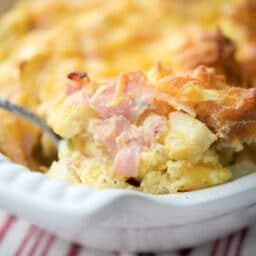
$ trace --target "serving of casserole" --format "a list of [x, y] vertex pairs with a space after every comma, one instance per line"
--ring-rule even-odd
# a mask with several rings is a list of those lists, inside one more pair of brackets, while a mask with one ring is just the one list
[[48, 138], [33, 126], [8, 113], [1, 111], [0, 140], [0, 151], [16, 162], [44, 172], [51, 178], [98, 188], [126, 188], [154, 194], [162, 194], [189, 191], [221, 184], [255, 170], [256, 102], [256, 30], [256, 4], [252, 1], [167, 1], [163, 0], [145, 1], [118, 1], [114, 4], [109, 1], [47, 1], [37, 0], [32, 2], [24, 0], [19, 2], [0, 19], [0, 95], [17, 104], [24, 106], [42, 117], [63, 139], [58, 150], [58, 160], [52, 162], [56, 153]]

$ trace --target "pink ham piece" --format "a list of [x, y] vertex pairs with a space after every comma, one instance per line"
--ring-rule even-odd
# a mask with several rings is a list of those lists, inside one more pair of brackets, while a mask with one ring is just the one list
[[165, 117], [154, 114], [151, 114], [146, 118], [141, 127], [132, 126], [132, 125], [121, 133], [118, 139], [118, 143], [120, 146], [127, 145], [134, 142], [141, 145], [143, 147], [151, 146], [152, 144], [156, 142], [157, 138], [158, 140], [162, 134], [167, 131], [167, 122]]
[[150, 106], [156, 94], [156, 89], [148, 85], [145, 76], [140, 72], [132, 72], [127, 74], [122, 74], [119, 79], [106, 84], [101, 85], [100, 87], [90, 100], [90, 106], [100, 114], [104, 118], [108, 118], [114, 115], [121, 115], [125, 116], [128, 120], [133, 121], [137, 120], [141, 114], [143, 114]]
[[140, 160], [140, 156], [142, 151], [145, 147], [150, 145], [156, 142], [156, 141], [163, 133], [167, 131], [167, 123], [165, 118], [158, 115], [153, 114], [148, 116], [144, 122], [141, 129], [131, 126], [123, 131], [120, 135], [118, 139], [120, 144], [124, 146], [116, 153], [113, 164], [113, 173], [125, 177], [137, 177]]
[[[143, 137], [141, 132], [137, 134], [137, 130], [134, 130], [129, 121], [123, 116], [113, 116], [113, 117], [100, 121], [100, 119], [96, 129], [93, 130], [94, 135], [94, 139], [100, 142], [105, 145], [107, 149], [111, 154], [113, 158], [113, 166], [112, 164], [113, 173], [125, 177], [136, 177], [138, 170], [140, 159], [140, 154], [143, 148]], [[127, 134], [132, 136], [123, 141], [124, 144], [120, 147], [117, 143], [119, 137]]]
[[99, 128], [95, 131], [94, 132], [94, 138], [104, 144], [108, 150], [112, 155], [113, 156], [117, 153], [118, 149], [117, 142], [116, 144], [116, 139], [123, 131], [127, 130], [130, 126], [130, 124], [128, 120], [123, 116], [114, 116], [114, 117], [107, 119], [103, 120], [99, 125]]
[[167, 131], [167, 123], [165, 118], [155, 114], [151, 114], [153, 115], [148, 116], [144, 122], [141, 129], [135, 126], [130, 125], [129, 121], [123, 116], [116, 116], [104, 120], [99, 123], [99, 129], [94, 130], [94, 138], [104, 144], [113, 157], [113, 163], [112, 170], [114, 174], [125, 177], [135, 177], [137, 176], [140, 160], [140, 156], [142, 151], [145, 147], [155, 143], [157, 139], [161, 136], [161, 134]]
[[142, 148], [140, 144], [135, 143], [131, 143], [130, 145], [119, 150], [114, 159], [112, 170], [114, 174], [119, 175], [123, 177], [137, 177], [139, 165], [140, 163], [140, 157]]

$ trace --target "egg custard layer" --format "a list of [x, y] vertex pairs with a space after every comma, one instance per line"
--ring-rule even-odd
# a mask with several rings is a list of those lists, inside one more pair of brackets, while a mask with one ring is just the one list
[[56, 153], [48, 138], [32, 125], [0, 109], [0, 152], [16, 162], [46, 173], [49, 177], [98, 188], [127, 188], [154, 194], [170, 193], [193, 190], [216, 185], [255, 171], [255, 98], [256, 76], [256, 0], [172, 0], [124, 0], [120, 1], [84, 0], [22, 0], [0, 17], [0, 96], [27, 108], [41, 117], [63, 138], [58, 151], [58, 161], [51, 163]]

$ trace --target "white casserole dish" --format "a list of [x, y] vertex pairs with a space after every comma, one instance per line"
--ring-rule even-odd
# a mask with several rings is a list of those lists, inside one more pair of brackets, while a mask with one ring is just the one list
[[[155, 251], [175, 249], [193, 246], [230, 233], [252, 223], [256, 220], [256, 173], [241, 178], [223, 185], [198, 191], [179, 194], [155, 196], [124, 190], [112, 190], [96, 191], [83, 186], [76, 186], [48, 180], [43, 174], [31, 172], [24, 167], [10, 162], [7, 158], [0, 154], [0, 207], [10, 212], [25, 218], [31, 222], [65, 239], [77, 242], [89, 247], [107, 250], [138, 251]], [[0, 11], [6, 9], [14, 0], [0, 1]]]
[[112, 190], [96, 191], [83, 186], [76, 186], [48, 180], [43, 174], [34, 173], [19, 165], [11, 163], [8, 159], [0, 155], [0, 207], [25, 218], [31, 222], [65, 239], [77, 242], [89, 247], [107, 250], [138, 251], [154, 251], [175, 249], [193, 246], [211, 239], [223, 236], [239, 229], [254, 222], [256, 218], [256, 174], [249, 175], [223, 185], [197, 191], [178, 194], [155, 196], [124, 190]]

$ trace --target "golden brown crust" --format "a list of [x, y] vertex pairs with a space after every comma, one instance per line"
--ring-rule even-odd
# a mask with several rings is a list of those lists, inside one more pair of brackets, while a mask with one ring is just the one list
[[248, 87], [256, 87], [256, 67], [255, 69], [256, 59], [256, 2], [253, 0], [242, 0], [238, 4], [230, 5], [226, 6], [223, 10], [223, 17], [224, 21], [228, 24], [226, 31], [236, 42], [237, 48], [237, 59], [240, 63], [243, 82], [243, 85], [246, 85]]
[[[158, 88], [162, 91], [174, 97], [183, 105], [193, 110], [197, 118], [202, 121], [213, 131], [228, 142], [234, 137], [236, 137], [242, 142], [249, 140], [247, 139], [256, 140], [255, 133], [247, 133], [242, 131], [247, 130], [252, 130], [252, 126], [256, 124], [256, 88], [252, 88], [248, 89], [244, 88], [227, 86], [224, 82], [223, 77], [215, 74], [213, 69], [207, 68], [202, 66], [193, 71], [182, 73], [167, 77], [162, 81], [158, 82]], [[186, 111], [184, 107], [182, 111]]]
[[[239, 140], [243, 142], [247, 140], [252, 134], [246, 134], [240, 131], [242, 129], [247, 129], [247, 126], [255, 125], [256, 116], [255, 112], [256, 108], [256, 88], [249, 89], [235, 88], [230, 88], [221, 91], [220, 93], [222, 98], [222, 102], [207, 102], [196, 105], [196, 111], [198, 119], [199, 119], [206, 123], [208, 127], [214, 131], [219, 133], [224, 138], [229, 141], [233, 137], [238, 137]], [[256, 137], [251, 137], [252, 141], [256, 139]]]
[[178, 71], [192, 70], [201, 65], [210, 67], [214, 67], [219, 73], [224, 75], [229, 83], [238, 85], [241, 81], [241, 74], [239, 65], [234, 56], [236, 48], [235, 43], [229, 38], [223, 34], [220, 30], [212, 31], [206, 31], [193, 29], [193, 31], [189, 33], [185, 33], [185, 39], [183, 43], [178, 46], [173, 55], [173, 61]]

